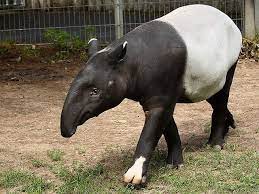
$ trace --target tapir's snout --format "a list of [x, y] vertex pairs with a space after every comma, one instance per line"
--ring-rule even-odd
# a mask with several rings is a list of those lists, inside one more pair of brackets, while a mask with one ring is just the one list
[[[61, 120], [60, 125], [61, 135], [66, 138], [68, 138], [74, 135], [76, 131], [76, 127], [73, 125], [73, 121], [69, 119], [70, 117], [65, 116], [64, 111], [61, 116]], [[69, 116], [71, 116], [70, 114]]]
[[71, 137], [75, 134], [76, 130], [76, 129], [62, 130], [62, 127], [61, 129], [61, 135], [66, 138], [70, 138]]

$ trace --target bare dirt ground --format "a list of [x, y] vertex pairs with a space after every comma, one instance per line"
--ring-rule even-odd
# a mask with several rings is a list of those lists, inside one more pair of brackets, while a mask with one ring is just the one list
[[[78, 129], [77, 133], [70, 139], [65, 139], [61, 137], [59, 128], [60, 116], [65, 96], [74, 75], [78, 72], [80, 65], [72, 63], [38, 64], [32, 63], [5, 63], [0, 64], [0, 160], [0, 171], [10, 168], [30, 168], [31, 164], [31, 159], [35, 158], [44, 160], [48, 160], [47, 155], [47, 150], [58, 149], [64, 150], [65, 156], [65, 163], [69, 164], [76, 160], [82, 161], [90, 165], [105, 157], [105, 153], [110, 149], [133, 150], [137, 143], [144, 121], [144, 115], [139, 104], [129, 100], [125, 100], [117, 107], [102, 114], [98, 117], [90, 120]], [[227, 141], [242, 148], [255, 149], [259, 150], [259, 63], [248, 59], [239, 61], [231, 91], [229, 107], [235, 117], [237, 124], [237, 129], [230, 131]], [[190, 145], [199, 147], [206, 143], [209, 134], [204, 131], [206, 123], [210, 122], [211, 108], [206, 102], [191, 104], [178, 104], [176, 109], [175, 116], [176, 120], [184, 147]], [[163, 138], [160, 143], [160, 147], [164, 145]]]

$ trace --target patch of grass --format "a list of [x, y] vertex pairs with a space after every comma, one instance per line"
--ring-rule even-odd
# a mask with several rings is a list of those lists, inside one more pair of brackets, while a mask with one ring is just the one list
[[84, 147], [80, 147], [76, 148], [76, 149], [78, 153], [78, 154], [82, 155], [86, 153], [86, 151]]
[[64, 174], [61, 176], [59, 175], [64, 182], [61, 186], [57, 191], [57, 193], [96, 193], [102, 186], [102, 182], [99, 181], [103, 172], [103, 166], [99, 165], [98, 165], [93, 168], [86, 168], [82, 166], [78, 167], [74, 169], [69, 173]]
[[54, 150], [49, 150], [47, 153], [48, 157], [53, 161], [61, 161], [64, 154], [64, 152], [58, 149], [52, 149]]
[[42, 178], [38, 177], [33, 174], [32, 173], [19, 170], [8, 170], [10, 171], [6, 171], [0, 174], [0, 187], [6, 188], [6, 189], [15, 187], [15, 190], [20, 192], [31, 193], [42, 193], [51, 187], [51, 183], [49, 183]]
[[61, 180], [65, 180], [67, 176], [68, 178], [70, 174], [70, 170], [67, 168], [62, 164], [54, 164], [56, 165], [51, 165], [49, 168], [49, 169], [52, 173], [56, 175], [56, 177], [60, 179]]
[[237, 150], [238, 150], [239, 146], [238, 144], [231, 143], [228, 143], [224, 144], [224, 150], [232, 151], [233, 152]]
[[160, 168], [154, 172], [159, 174], [155, 181], [156, 183], [166, 185], [166, 191], [170, 193], [199, 193], [211, 191], [218, 193], [235, 192], [246, 193], [257, 192], [259, 188], [259, 179], [258, 172], [259, 162], [255, 152], [236, 153], [227, 151], [221, 152], [215, 152], [208, 149], [200, 152], [185, 153], [185, 167], [180, 170], [169, 170], [163, 167]]
[[127, 193], [129, 194], [133, 192], [132, 187], [125, 187], [122, 181], [121, 176], [123, 171], [116, 169], [111, 169], [107, 166], [100, 163], [92, 167], [87, 167], [78, 162], [74, 162], [72, 166], [64, 166], [64, 164], [58, 163], [51, 166], [50, 171], [63, 183], [55, 188], [55, 193], [65, 194], [66, 193], [76, 193], [80, 194], [87, 193]]
[[16, 174], [11, 176], [1, 176], [0, 186], [5, 188], [16, 187], [24, 189], [24, 185], [28, 185], [27, 190], [38, 192], [44, 191], [58, 193], [137, 193], [142, 192], [153, 193], [204, 193], [208, 192], [221, 193], [254, 193], [258, 192], [259, 186], [259, 177], [258, 173], [259, 165], [259, 160], [256, 151], [236, 151], [239, 149], [234, 149], [231, 143], [227, 149], [220, 151], [216, 151], [212, 148], [204, 148], [194, 151], [184, 153], [184, 167], [178, 170], [167, 167], [165, 161], [166, 155], [166, 151], [156, 150], [150, 163], [148, 182], [147, 187], [137, 190], [131, 185], [125, 186], [122, 180], [123, 173], [131, 166], [133, 153], [128, 151], [118, 152], [114, 150], [106, 156], [97, 165], [90, 167], [83, 165], [80, 161], [76, 161], [71, 165], [65, 166], [63, 162], [59, 162], [49, 165], [47, 169], [54, 174], [56, 178], [56, 182], [55, 186], [49, 187], [44, 180], [33, 175], [16, 172]]
[[33, 167], [39, 168], [42, 167], [46, 167], [47, 164], [43, 161], [38, 159], [34, 159], [30, 162], [32, 162]]
[[[216, 193], [228, 193], [232, 192], [241, 193], [249, 193], [258, 191], [259, 179], [258, 173], [259, 161], [255, 151], [237, 152], [229, 143], [229, 148], [220, 152], [216, 151], [212, 148], [204, 148], [194, 152], [188, 152], [184, 153], [185, 166], [181, 169], [177, 170], [168, 168], [165, 163], [166, 151], [156, 150], [150, 163], [150, 168], [147, 187], [141, 190], [152, 193], [199, 193], [212, 191]], [[123, 174], [132, 163], [132, 158], [131, 154], [124, 152], [118, 158], [118, 153], [112, 153], [112, 157], [91, 168], [75, 163], [71, 169], [65, 168], [63, 165], [56, 175], [63, 183], [57, 190], [58, 193], [134, 193], [140, 191], [133, 188], [132, 185], [125, 186], [122, 181]]]
[[31, 175], [26, 172], [20, 171], [18, 171], [14, 170], [15, 171], [10, 170], [2, 173], [1, 172], [1, 176], [0, 185], [5, 188], [9, 188], [17, 186], [29, 180], [31, 180]]

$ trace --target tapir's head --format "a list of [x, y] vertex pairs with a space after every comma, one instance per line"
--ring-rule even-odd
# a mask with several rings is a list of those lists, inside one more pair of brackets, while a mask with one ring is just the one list
[[89, 55], [90, 57], [86, 64], [78, 74], [72, 83], [66, 98], [61, 115], [61, 135], [64, 137], [71, 137], [76, 132], [77, 126], [81, 125], [90, 118], [94, 117], [107, 110], [116, 106], [124, 99], [126, 91], [126, 85], [123, 78], [120, 67], [124, 61], [127, 48], [127, 41], [112, 47], [108, 47], [98, 52], [98, 43], [96, 39], [94, 39], [89, 42]]

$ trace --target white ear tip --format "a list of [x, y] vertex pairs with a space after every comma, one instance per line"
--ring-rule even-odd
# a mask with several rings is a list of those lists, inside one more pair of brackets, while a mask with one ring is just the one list
[[89, 40], [88, 43], [89, 44], [93, 41], [94, 41], [98, 40], [95, 38], [93, 38]]
[[123, 44], [123, 49], [127, 46], [128, 42], [126, 40]]

